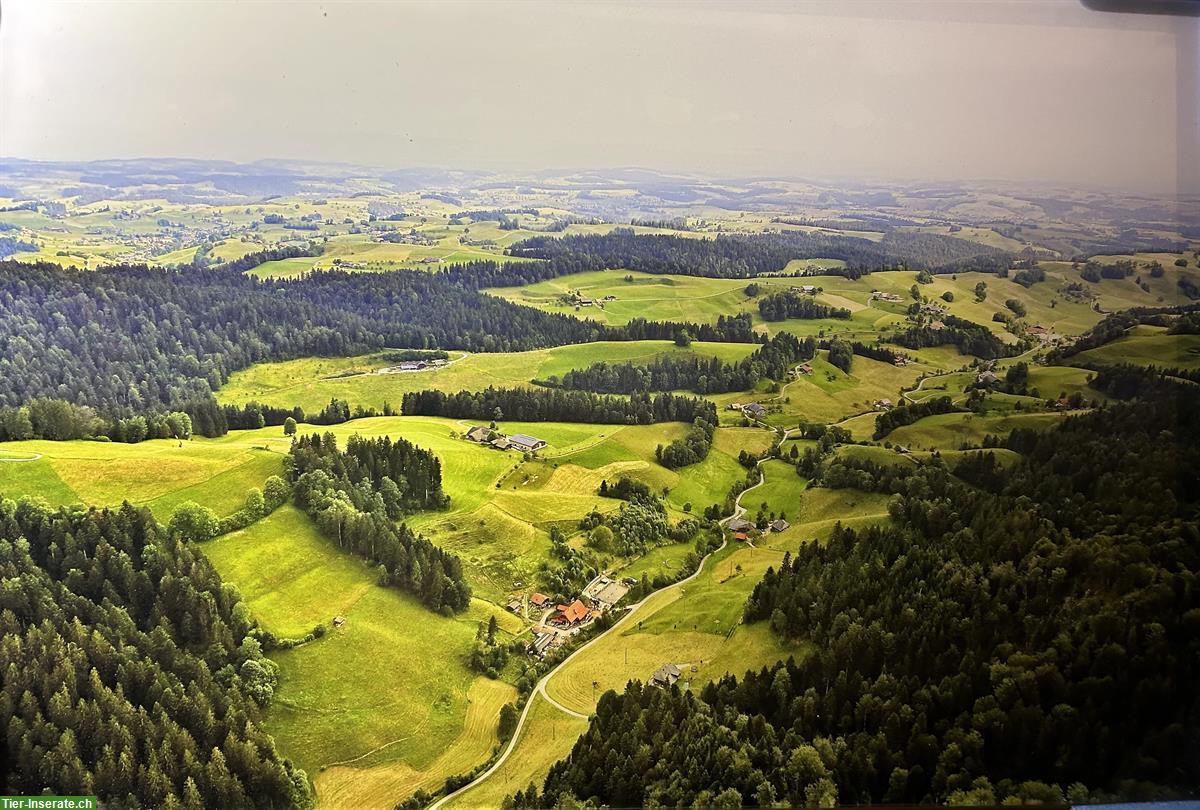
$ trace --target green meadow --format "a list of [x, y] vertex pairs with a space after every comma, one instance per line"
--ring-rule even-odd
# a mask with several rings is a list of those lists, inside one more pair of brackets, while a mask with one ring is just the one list
[[695, 342], [683, 349], [668, 341], [593, 342], [591, 343], [522, 352], [475, 354], [452, 353], [452, 362], [444, 367], [415, 372], [377, 373], [391, 364], [380, 354], [346, 358], [310, 358], [257, 365], [234, 373], [218, 394], [219, 401], [237, 404], [253, 401], [284, 407], [299, 406], [314, 414], [336, 397], [357, 405], [381, 409], [385, 402], [398, 408], [404, 393], [430, 388], [449, 392], [529, 385], [532, 380], [548, 378], [601, 361], [647, 363], [664, 354], [685, 353], [716, 357], [735, 362], [755, 350], [755, 345]]

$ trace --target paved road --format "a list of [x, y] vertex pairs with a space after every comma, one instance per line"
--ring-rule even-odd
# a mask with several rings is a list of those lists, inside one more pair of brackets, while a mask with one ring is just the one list
[[[696, 571], [687, 577], [665, 588], [653, 592], [631, 607], [613, 626], [574, 651], [558, 665], [539, 680], [525, 704], [512, 735], [500, 756], [488, 769], [466, 785], [440, 799], [430, 806], [429, 810], [441, 810], [448, 802], [475, 787], [493, 775], [506, 761], [515, 747], [523, 730], [536, 695], [540, 695], [553, 706], [566, 714], [582, 719], [588, 719], [588, 716], [570, 709], [557, 702], [546, 691], [547, 682], [562, 670], [565, 665], [592, 645], [627, 624], [649, 599], [674, 588], [680, 588], [701, 574], [707, 561], [727, 545], [727, 539], [723, 538], [720, 546], [703, 558]], [[741, 503], [743, 495], [765, 483], [765, 474], [760, 470], [759, 481], [741, 492], [735, 500], [734, 513], [718, 522], [722, 525], [745, 514], [746, 510]], [[776, 430], [778, 437], [777, 444], [782, 443], [794, 429]], [[762, 464], [765, 458], [757, 463]]]

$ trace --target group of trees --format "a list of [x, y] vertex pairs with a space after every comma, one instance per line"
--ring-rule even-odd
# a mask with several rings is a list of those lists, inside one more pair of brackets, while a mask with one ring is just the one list
[[277, 669], [263, 654], [236, 589], [224, 583], [201, 551], [162, 529], [148, 510], [127, 505], [118, 510], [50, 509], [31, 501], [0, 503], [0, 673], [0, 789], [7, 794], [39, 795], [48, 786], [59, 795], [97, 795], [107, 806], [176, 808], [288, 808], [312, 806], [306, 775], [281, 758], [261, 724], [263, 707], [272, 699]]
[[953, 402], [949, 396], [939, 396], [917, 402], [902, 404], [880, 413], [876, 418], [875, 424], [874, 439], [879, 440], [896, 428], [913, 423], [927, 416], [948, 413], [960, 410]]
[[834, 338], [827, 343], [827, 348], [828, 352], [827, 357], [829, 363], [845, 373], [849, 374], [853, 362], [854, 348], [852, 344], [839, 338]]
[[683, 438], [674, 440], [665, 446], [659, 444], [656, 448], [656, 458], [660, 464], [669, 469], [676, 469], [700, 462], [705, 459], [710, 451], [716, 424], [715, 418], [711, 421], [698, 417]]
[[1046, 277], [1045, 271], [1039, 267], [1033, 267], [1031, 268], [1021, 269], [1012, 275], [1012, 280], [1023, 287], [1030, 288], [1035, 284], [1045, 281]]
[[417, 596], [429, 609], [448, 614], [467, 608], [471, 594], [459, 558], [441, 549], [396, 520], [417, 509], [444, 508], [449, 502], [442, 490], [440, 462], [434, 454], [403, 439], [350, 437], [344, 451], [339, 451], [334, 435], [329, 434], [298, 437], [294, 442], [286, 464], [296, 501], [314, 520], [323, 533], [343, 548], [379, 566], [380, 585], [395, 585]]
[[694, 538], [700, 527], [699, 521], [690, 518], [682, 520], [673, 526], [669, 523], [665, 505], [661, 498], [649, 492], [645, 485], [625, 487], [626, 478], [621, 478], [617, 484], [609, 489], [609, 494], [624, 491], [624, 502], [616, 512], [603, 513], [592, 511], [584, 517], [579, 526], [590, 533], [589, 544], [605, 553], [614, 553], [624, 556], [639, 556], [655, 546], [670, 542], [684, 542]]
[[566, 391], [554, 389], [488, 388], [482, 391], [465, 391], [449, 394], [434, 389], [405, 393], [402, 403], [402, 414], [500, 421], [504, 419], [527, 422], [577, 422], [607, 424], [648, 424], [677, 421], [690, 422], [701, 419], [714, 425], [718, 421], [715, 405], [707, 400], [668, 393], [651, 394], [635, 394], [629, 397], [603, 395], [582, 391]]
[[987, 328], [971, 321], [947, 314], [942, 317], [943, 328], [935, 328], [931, 325], [914, 325], [893, 335], [889, 341], [908, 348], [915, 349], [943, 345], [956, 345], [961, 354], [971, 354], [983, 359], [995, 359], [1020, 353], [1021, 347], [1007, 345]]
[[788, 319], [848, 319], [852, 316], [849, 309], [832, 307], [816, 302], [812, 296], [793, 289], [788, 289], [764, 296], [759, 301], [759, 312], [766, 321], [778, 321]]
[[690, 390], [702, 394], [710, 394], [751, 390], [763, 379], [779, 380], [784, 378], [795, 365], [814, 356], [817, 343], [811, 338], [800, 339], [789, 333], [780, 332], [743, 360], [735, 362], [725, 362], [715, 357], [676, 353], [660, 355], [647, 364], [598, 362], [586, 368], [566, 372], [561, 378], [552, 377], [543, 383], [548, 386], [605, 393], [630, 393], [656, 391]]
[[892, 364], [898, 359], [898, 354], [885, 346], [879, 345], [870, 345], [855, 341], [850, 344], [853, 355], [858, 355], [881, 362]]
[[1110, 263], [1102, 263], [1088, 260], [1080, 271], [1080, 275], [1084, 280], [1095, 283], [1105, 279], [1111, 279], [1120, 280], [1134, 275], [1136, 271], [1136, 264], [1131, 260], [1120, 260]]
[[1173, 385], [1170, 395], [1075, 416], [1052, 432], [1014, 431], [1007, 444], [1023, 457], [1013, 466], [994, 465], [968, 487], [937, 462], [910, 469], [889, 506], [892, 524], [863, 530], [837, 527], [826, 543], [805, 543], [754, 588], [744, 616], [808, 647], [804, 657], [712, 683], [695, 693], [630, 684], [623, 694], [604, 694], [588, 729], [567, 758], [553, 766], [539, 796], [536, 787], [515, 797], [513, 806], [549, 806], [572, 797], [620, 806], [726, 806], [787, 804], [1070, 802], [1188, 795], [1200, 781], [1200, 593], [1191, 585], [1199, 574], [1200, 398], [1193, 386]]

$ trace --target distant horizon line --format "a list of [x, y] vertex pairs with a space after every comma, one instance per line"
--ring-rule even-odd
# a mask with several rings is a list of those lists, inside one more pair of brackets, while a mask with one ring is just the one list
[[[28, 164], [68, 166], [73, 165], [152, 162], [169, 162], [207, 164], [227, 164], [238, 167], [253, 167], [275, 165], [338, 167], [344, 169], [381, 171], [389, 174], [403, 172], [442, 172], [485, 176], [508, 175], [519, 177], [539, 177], [579, 173], [639, 172], [683, 180], [762, 182], [794, 182], [839, 187], [843, 185], [912, 187], [922, 185], [958, 185], [985, 188], [1003, 186], [1031, 189], [1050, 189], [1115, 193], [1136, 197], [1185, 201], [1200, 201], [1200, 190], [1188, 191], [1123, 187], [1083, 181], [973, 177], [960, 178], [934, 177], [884, 177], [877, 175], [834, 175], [750, 172], [709, 173], [701, 169], [659, 168], [630, 164], [604, 166], [568, 165], [542, 168], [491, 168], [428, 164], [388, 165], [321, 158], [261, 157], [250, 160], [214, 157], [196, 157], [173, 155], [85, 158], [33, 158], [16, 155], [0, 154], [0, 162], [19, 162]], [[324, 176], [310, 173], [311, 178]], [[0, 172], [0, 181], [7, 179]]]

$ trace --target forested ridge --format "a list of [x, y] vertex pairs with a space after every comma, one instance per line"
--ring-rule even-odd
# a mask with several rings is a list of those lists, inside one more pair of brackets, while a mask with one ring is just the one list
[[755, 342], [749, 317], [731, 316], [706, 325], [635, 321], [623, 327], [608, 327], [562, 314], [550, 314], [478, 293], [439, 275], [410, 271], [370, 274], [327, 271], [292, 280], [258, 280], [233, 267], [168, 270], [138, 266], [111, 266], [87, 272], [46, 264], [0, 263], [0, 406], [20, 407], [40, 397], [96, 408], [109, 417], [128, 417], [208, 399], [233, 372], [257, 362], [308, 356], [349, 356], [387, 347], [515, 351], [599, 340], [673, 339], [681, 330], [701, 340]]
[[299, 506], [309, 514], [323, 533], [340, 547], [379, 566], [380, 585], [395, 585], [417, 596], [430, 609], [448, 614], [463, 610], [469, 605], [471, 590], [465, 579], [460, 560], [396, 521], [418, 510], [444, 508], [449, 500], [442, 490], [441, 463], [434, 454], [403, 439], [350, 437], [341, 452], [333, 433], [296, 437], [285, 465]]
[[[923, 269], [939, 272], [959, 272], [969, 270], [996, 271], [1008, 267], [1012, 259], [1001, 250], [953, 237], [923, 233], [888, 231], [880, 242], [837, 234], [791, 231], [754, 235], [722, 234], [712, 239], [664, 235], [637, 235], [631, 229], [617, 228], [606, 234], [572, 235], [559, 237], [535, 236], [512, 245], [508, 252], [517, 257], [543, 259], [550, 263], [568, 256], [579, 266], [594, 265], [588, 269], [621, 268], [649, 272], [724, 278], [746, 278], [783, 271], [792, 259], [827, 258], [843, 260], [850, 269], [864, 271], [895, 269]], [[489, 286], [512, 286], [502, 273], [522, 274], [536, 270], [505, 266]], [[542, 273], [555, 272], [555, 266], [543, 268]], [[815, 275], [840, 273], [833, 269]]]
[[95, 795], [112, 807], [199, 808], [286, 808], [312, 805], [305, 775], [280, 758], [271, 739], [260, 727], [261, 708], [271, 700], [277, 666], [263, 657], [244, 604], [198, 549], [164, 532], [148, 510], [127, 505], [116, 511], [75, 508], [52, 511], [32, 501], [13, 502], [0, 500], [0, 623], [0, 794], [40, 794], [45, 787], [60, 795]]
[[550, 806], [567, 794], [621, 806], [795, 803], [940, 802], [980, 804], [1012, 799], [1051, 801], [1188, 795], [1200, 781], [1200, 537], [1200, 395], [1187, 385], [1163, 385], [1151, 401], [1123, 404], [1069, 419], [1053, 432], [1015, 431], [1003, 444], [1023, 455], [1011, 469], [993, 463], [968, 486], [936, 461], [890, 479], [892, 525], [860, 531], [838, 526], [826, 544], [808, 543], [763, 578], [746, 605], [746, 622], [766, 621], [781, 636], [806, 643], [807, 652], [796, 660], [714, 682], [695, 695], [631, 684], [624, 693], [603, 695], [590, 726], [567, 759], [553, 766], [540, 797], [521, 791], [516, 806]]

